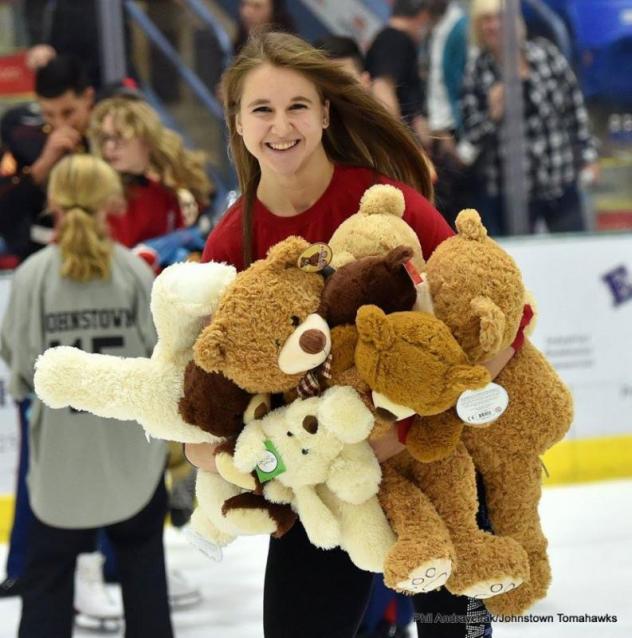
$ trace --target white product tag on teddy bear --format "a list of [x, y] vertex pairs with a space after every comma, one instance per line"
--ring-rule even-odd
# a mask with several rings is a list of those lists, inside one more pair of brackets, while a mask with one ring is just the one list
[[457, 402], [456, 407], [457, 413], [461, 420], [472, 426], [485, 426], [495, 421], [504, 413], [508, 406], [509, 398], [507, 391], [501, 386], [492, 382], [487, 385], [483, 388], [478, 390], [468, 390], [462, 393]]
[[276, 448], [270, 440], [266, 440], [264, 443], [266, 451], [262, 459], [255, 468], [260, 481], [264, 483], [272, 479], [286, 471], [286, 469], [280, 454]]
[[183, 530], [184, 537], [193, 547], [215, 562], [219, 562], [223, 559], [223, 555], [221, 547], [213, 543], [191, 528], [188, 524]]

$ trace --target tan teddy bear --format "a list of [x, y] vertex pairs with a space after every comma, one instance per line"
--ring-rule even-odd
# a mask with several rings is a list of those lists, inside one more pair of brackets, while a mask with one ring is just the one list
[[299, 237], [290, 237], [270, 248], [266, 258], [253, 263], [248, 269], [238, 274], [223, 296], [212, 319], [199, 336], [194, 347], [195, 363], [206, 372], [220, 372], [243, 389], [253, 394], [286, 392], [296, 387], [307, 372], [325, 362], [331, 347], [330, 333], [326, 322], [317, 312], [325, 283], [323, 274], [299, 268], [299, 258], [311, 244]]
[[403, 193], [394, 186], [377, 184], [366, 190], [361, 200], [358, 212], [348, 218], [338, 227], [329, 241], [329, 245], [333, 251], [332, 265], [337, 268], [346, 263], [368, 256], [382, 255], [399, 246], [407, 246], [413, 250], [412, 261], [418, 271], [422, 272], [426, 268], [419, 239], [414, 231], [403, 219], [405, 204]]
[[542, 464], [539, 457], [566, 434], [573, 419], [572, 395], [544, 356], [526, 339], [521, 347], [527, 297], [520, 272], [514, 261], [503, 249], [490, 239], [476, 211], [462, 211], [457, 219], [458, 234], [442, 243], [428, 260], [427, 275], [436, 314], [449, 328], [473, 364], [483, 363], [511, 345], [519, 349], [495, 380], [509, 395], [508, 408], [497, 421], [484, 428], [466, 427], [453, 411], [421, 420], [419, 426], [411, 429], [406, 445], [422, 461], [447, 457], [462, 438], [484, 482], [491, 521], [495, 533], [516, 539], [527, 552], [530, 566], [530, 580], [516, 590], [491, 599], [487, 606], [492, 613], [507, 614], [520, 613], [546, 594], [550, 580], [550, 568], [546, 552], [547, 541], [542, 531], [538, 511], [541, 489]]
[[[490, 534], [479, 529], [476, 522], [477, 503], [475, 473], [471, 458], [462, 443], [455, 452], [443, 461], [432, 463], [418, 463], [406, 451], [383, 464], [384, 479], [380, 499], [398, 536], [400, 547], [395, 547], [393, 553], [407, 549], [401, 554], [404, 562], [419, 549], [418, 532], [413, 526], [424, 519], [424, 538], [430, 547], [448, 546], [455, 563], [445, 586], [453, 593], [481, 598], [487, 598], [515, 588], [528, 578], [528, 562], [525, 552], [514, 539]], [[489, 373], [484, 367], [469, 364], [465, 354], [444, 324], [432, 315], [420, 312], [400, 312], [386, 315], [377, 307], [365, 306], [358, 311], [356, 324], [358, 333], [355, 361], [358, 373], [363, 381], [396, 404], [414, 395], [414, 409], [419, 414], [430, 415], [439, 413], [454, 405], [461, 392], [484, 387], [489, 381]], [[411, 501], [411, 483], [418, 491]], [[393, 556], [389, 556], [391, 569], [396, 562]], [[392, 581], [392, 575], [387, 572], [387, 581]]]

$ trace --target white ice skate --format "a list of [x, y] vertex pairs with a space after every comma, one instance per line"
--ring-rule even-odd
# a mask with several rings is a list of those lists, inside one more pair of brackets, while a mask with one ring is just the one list
[[74, 621], [78, 627], [104, 633], [113, 633], [120, 631], [123, 614], [122, 602], [117, 592], [109, 591], [104, 582], [102, 569], [105, 558], [98, 551], [90, 554], [82, 554], [78, 556], [75, 577], [74, 606], [77, 613]]
[[180, 610], [194, 606], [202, 600], [200, 590], [187, 579], [185, 575], [178, 570], [170, 568], [167, 572], [168, 598], [171, 610]]

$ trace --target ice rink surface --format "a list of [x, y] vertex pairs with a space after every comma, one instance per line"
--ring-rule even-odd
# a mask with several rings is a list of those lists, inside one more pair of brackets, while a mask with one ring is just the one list
[[[545, 489], [540, 512], [549, 541], [554, 579], [548, 598], [529, 611], [526, 617], [533, 621], [494, 623], [494, 638], [629, 638], [632, 634], [632, 480]], [[166, 539], [169, 564], [181, 571], [202, 589], [203, 602], [196, 607], [173, 613], [176, 638], [207, 638], [212, 635], [227, 638], [262, 638], [262, 591], [267, 539], [258, 537], [242, 538], [226, 548], [222, 562], [214, 563], [192, 548], [176, 531], [169, 528]], [[0, 638], [15, 638], [20, 610], [19, 599], [0, 600]], [[564, 622], [557, 614], [567, 616], [604, 615], [617, 616], [617, 622]], [[6, 546], [0, 546], [0, 565], [4, 565]], [[552, 621], [534, 623], [534, 618], [553, 616]], [[89, 632], [76, 630], [74, 636], [96, 636]], [[122, 634], [108, 634], [117, 638]]]

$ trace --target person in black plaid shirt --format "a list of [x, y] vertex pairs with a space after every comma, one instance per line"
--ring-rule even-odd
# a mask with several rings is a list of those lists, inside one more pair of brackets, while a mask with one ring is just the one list
[[[523, 90], [526, 145], [526, 177], [529, 196], [528, 206], [531, 230], [539, 219], [545, 220], [549, 232], [569, 232], [585, 230], [577, 178], [583, 170], [593, 180], [597, 174], [597, 150], [589, 129], [588, 117], [577, 81], [565, 58], [553, 44], [542, 38], [532, 41], [523, 41], [520, 68]], [[504, 89], [501, 81], [502, 53], [502, 0], [474, 0], [471, 7], [472, 33], [474, 42], [481, 50], [469, 63], [464, 81], [462, 102], [464, 137], [461, 147], [472, 161], [475, 156], [483, 184], [483, 193], [479, 206], [485, 224], [491, 235], [505, 235], [507, 230], [503, 209], [502, 165], [503, 149], [501, 133], [504, 110]], [[520, 24], [519, 32], [524, 34], [524, 25]]]

